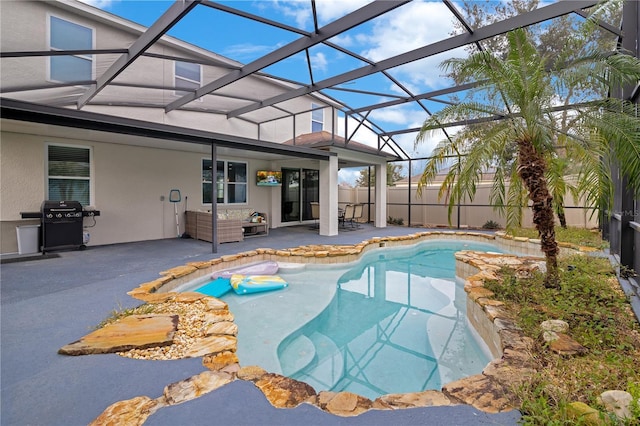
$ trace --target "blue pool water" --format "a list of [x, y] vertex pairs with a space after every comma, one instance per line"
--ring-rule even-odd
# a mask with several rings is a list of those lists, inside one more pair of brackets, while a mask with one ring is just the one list
[[259, 365], [268, 371], [283, 374], [311, 385], [316, 390], [349, 391], [372, 399], [384, 394], [415, 392], [430, 389], [438, 390], [446, 383], [481, 372], [490, 360], [487, 350], [475, 335], [466, 318], [466, 297], [461, 280], [456, 280], [454, 252], [462, 250], [498, 251], [493, 245], [465, 241], [429, 241], [410, 248], [379, 249], [368, 253], [358, 262], [345, 265], [315, 266], [283, 265], [278, 273], [290, 286], [283, 290], [246, 296], [240, 296], [230, 293], [224, 296], [239, 328], [238, 355], [241, 365]]

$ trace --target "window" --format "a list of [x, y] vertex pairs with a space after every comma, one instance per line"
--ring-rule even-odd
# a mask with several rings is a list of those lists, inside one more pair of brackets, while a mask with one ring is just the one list
[[[216, 165], [216, 200], [218, 204], [243, 204], [247, 203], [247, 163], [243, 162], [229, 161], [225, 161], [219, 160]], [[213, 179], [212, 160], [208, 159], [202, 159], [202, 196], [203, 204], [211, 204], [212, 200], [212, 191]]]
[[90, 205], [91, 197], [90, 189], [91, 187], [91, 149], [87, 147], [55, 145], [47, 145], [47, 199], [57, 201], [69, 200], [78, 201], [84, 206]]
[[190, 89], [188, 91], [175, 90], [175, 95], [182, 96], [193, 91], [201, 86], [201, 65], [193, 63], [176, 61], [175, 64], [175, 87], [179, 89]]
[[[89, 28], [52, 16], [50, 18], [50, 50], [93, 50], [93, 30]], [[76, 82], [93, 80], [93, 55], [82, 54], [82, 55], [51, 56], [49, 59], [49, 74], [50, 80], [62, 82]]]
[[323, 130], [324, 126], [324, 109], [315, 109], [318, 108], [322, 108], [322, 106], [317, 104], [312, 103], [311, 124], [311, 132], [319, 132]]

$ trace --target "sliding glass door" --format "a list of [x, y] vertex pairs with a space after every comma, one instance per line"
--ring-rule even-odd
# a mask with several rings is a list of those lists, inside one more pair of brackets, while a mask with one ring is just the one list
[[282, 213], [281, 222], [298, 222], [312, 219], [310, 202], [319, 202], [319, 171], [308, 169], [282, 169], [282, 204], [281, 209]]

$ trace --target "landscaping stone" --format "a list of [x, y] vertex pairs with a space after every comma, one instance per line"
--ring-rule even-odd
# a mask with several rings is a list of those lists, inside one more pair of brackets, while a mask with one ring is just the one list
[[417, 407], [440, 406], [446, 406], [451, 405], [451, 400], [442, 393], [443, 392], [432, 390], [426, 390], [428, 391], [400, 394], [390, 394], [379, 397], [373, 402], [372, 409], [399, 409]]
[[351, 416], [355, 416], [363, 413], [370, 409], [373, 405], [372, 401], [359, 395], [349, 392], [321, 392], [318, 398], [320, 408], [332, 414], [346, 417]]
[[618, 419], [622, 420], [629, 419], [634, 419], [630, 408], [633, 398], [631, 394], [627, 392], [618, 390], [610, 390], [603, 392], [600, 396], [600, 400], [608, 412], [615, 414]]
[[229, 366], [238, 364], [239, 360], [236, 353], [231, 351], [226, 351], [211, 355], [207, 355], [203, 357], [203, 365], [210, 370], [215, 371], [219, 371], [224, 369]]
[[118, 322], [110, 324], [91, 333], [77, 341], [62, 347], [57, 353], [68, 355], [80, 355], [112, 353], [129, 350], [171, 345], [178, 325], [178, 315], [151, 315], [133, 315], [122, 318]]
[[554, 340], [548, 344], [551, 351], [560, 355], [568, 355], [566, 356], [581, 355], [587, 353], [588, 349], [583, 346], [569, 336], [563, 333], [557, 333], [558, 339]]
[[503, 386], [498, 382], [483, 374], [479, 374], [465, 378], [446, 384], [443, 388], [443, 393], [450, 398], [465, 403], [485, 412], [494, 413], [513, 410], [516, 403], [514, 398], [507, 388]]
[[120, 426], [124, 425], [131, 426], [139, 426], [145, 423], [148, 417], [159, 408], [160, 403], [145, 396], [140, 396], [130, 399], [117, 402], [109, 406], [102, 414], [89, 424], [89, 426]]
[[599, 426], [607, 424], [600, 418], [600, 412], [586, 404], [581, 402], [573, 402], [567, 405], [567, 415], [572, 419], [582, 422], [587, 425], [594, 426]]
[[272, 405], [279, 408], [292, 408], [297, 406], [315, 396], [316, 392], [311, 386], [306, 383], [302, 382], [283, 376], [271, 373], [266, 373], [254, 383], [261, 390]]
[[205, 371], [197, 375], [181, 381], [169, 385], [165, 387], [163, 394], [167, 405], [175, 405], [197, 398], [218, 388], [232, 381], [233, 377], [230, 374], [216, 371]]
[[185, 357], [190, 358], [200, 357], [211, 354], [214, 354], [226, 351], [230, 351], [235, 352], [237, 347], [237, 340], [235, 336], [221, 335], [215, 335], [204, 339], [200, 339], [193, 344], [189, 350], [185, 353]]
[[541, 323], [541, 327], [543, 331], [552, 331], [558, 333], [566, 333], [569, 328], [569, 324], [562, 320], [547, 320]]

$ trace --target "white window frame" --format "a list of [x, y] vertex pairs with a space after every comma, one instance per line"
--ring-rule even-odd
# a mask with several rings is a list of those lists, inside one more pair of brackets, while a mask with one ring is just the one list
[[[174, 68], [173, 66], [174, 74], [174, 85], [177, 89], [178, 85], [178, 80], [196, 84], [199, 89], [202, 86], [203, 68], [201, 64], [191, 62], [183, 61], [174, 61]], [[199, 80], [194, 80], [184, 76], [178, 75], [177, 68], [179, 63], [198, 66], [199, 70]], [[174, 95], [179, 97], [183, 96], [188, 93], [192, 93], [191, 91], [185, 90], [175, 90]], [[196, 100], [202, 102], [204, 98], [201, 97]]]
[[[95, 192], [94, 171], [93, 150], [93, 146], [69, 144], [53, 142], [45, 142], [45, 151], [44, 155], [45, 159], [45, 193], [46, 199], [50, 199], [50, 192], [49, 183], [50, 179], [84, 180], [89, 182], [89, 205], [95, 205]], [[78, 177], [49, 175], [49, 146], [68, 147], [81, 149], [85, 149], [89, 151], [89, 177], [76, 176]]]
[[[324, 106], [319, 104], [312, 103], [311, 106], [311, 132], [323, 131], [324, 129]], [[319, 123], [320, 127], [320, 130], [314, 130], [314, 124], [317, 124], [315, 123]], [[319, 121], [315, 116], [314, 118], [314, 114], [322, 114], [322, 117]], [[318, 108], [323, 108], [319, 110], [318, 109]]]
[[[222, 162], [223, 164], [224, 176], [222, 184], [223, 196], [223, 202], [217, 204], [219, 205], [237, 206], [244, 205], [249, 205], [249, 165], [247, 161], [235, 160], [217, 159], [217, 162]], [[247, 182], [228, 182], [228, 163], [237, 163], [244, 164], [247, 176]], [[228, 184], [241, 185], [245, 185], [246, 200], [243, 202], [230, 203], [228, 195]], [[204, 161], [207, 160], [212, 162], [212, 181], [208, 181], [202, 180], [201, 184], [201, 197], [204, 197], [204, 189], [202, 186], [206, 183], [214, 185], [213, 181], [217, 176], [217, 163], [215, 169], [213, 166], [213, 161], [208, 157], [203, 157], [200, 164], [201, 172], [201, 177], [204, 170]], [[213, 205], [211, 203], [206, 203], [204, 199], [201, 199], [202, 205], [207, 206]], [[216, 180], [216, 191], [218, 185]]]
[[[52, 46], [51, 33], [52, 29], [51, 20], [54, 18], [85, 28], [91, 31], [91, 49], [96, 50], [96, 32], [95, 28], [87, 25], [81, 24], [75, 21], [52, 14], [48, 13], [46, 20], [46, 33], [48, 50], [59, 51], [60, 49]], [[96, 70], [96, 63], [94, 55], [71, 55], [77, 58], [90, 61], [91, 65], [91, 74], [88, 80], [95, 80]], [[63, 83], [67, 82], [53, 79], [51, 75], [52, 68], [51, 61], [55, 56], [49, 56], [46, 62], [47, 81]]]

